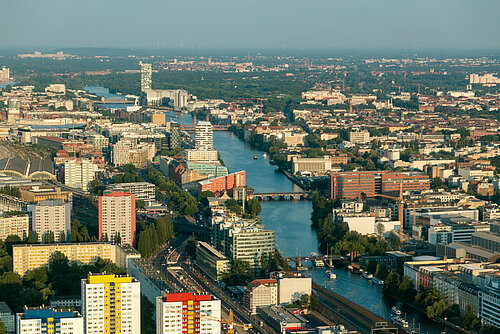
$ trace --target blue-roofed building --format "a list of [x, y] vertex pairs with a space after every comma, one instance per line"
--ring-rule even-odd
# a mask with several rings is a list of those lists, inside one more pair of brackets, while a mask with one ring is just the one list
[[78, 312], [70, 310], [61, 310], [45, 307], [38, 307], [36, 308], [25, 308], [24, 313], [19, 313], [16, 315], [17, 323], [17, 333], [21, 334], [50, 334], [83, 334], [83, 318]]

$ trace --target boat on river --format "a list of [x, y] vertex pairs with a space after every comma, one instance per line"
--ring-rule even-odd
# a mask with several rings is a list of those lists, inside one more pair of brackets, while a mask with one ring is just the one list
[[253, 159], [256, 160], [258, 159], [258, 155], [257, 154], [253, 156]]
[[407, 328], [409, 328], [409, 326], [408, 322], [399, 316], [391, 316], [391, 318], [394, 324], [398, 325], [406, 329]]
[[392, 310], [393, 313], [399, 316], [400, 314], [401, 316], [401, 312], [400, 310], [395, 307], [397, 306], [393, 306], [391, 310]]
[[371, 280], [373, 279], [373, 275], [366, 272], [363, 272], [362, 275], [362, 277], [366, 279]]
[[315, 259], [314, 261], [314, 265], [317, 267], [324, 267], [325, 265], [326, 264], [322, 261], [324, 260], [319, 259]]
[[383, 285], [384, 283], [384, 281], [376, 277], [373, 277], [372, 281], [377, 284], [379, 285]]

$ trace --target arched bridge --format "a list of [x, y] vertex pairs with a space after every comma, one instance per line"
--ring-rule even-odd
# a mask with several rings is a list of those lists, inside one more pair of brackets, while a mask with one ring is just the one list
[[266, 192], [264, 193], [254, 193], [248, 196], [248, 199], [255, 198], [259, 200], [259, 201], [268, 200], [309, 200], [311, 196], [310, 192]]

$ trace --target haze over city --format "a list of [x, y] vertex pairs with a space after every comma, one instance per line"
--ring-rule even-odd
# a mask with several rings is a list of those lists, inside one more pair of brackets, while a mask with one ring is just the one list
[[495, 49], [500, 47], [498, 14], [500, 10], [500, 2], [492, 0], [478, 1], [456, 0], [386, 0], [382, 1], [362, 0], [339, 1], [335, 0], [281, 0], [269, 1], [265, 0], [243, 1], [221, 0], [206, 1], [198, 0], [176, 1], [144, 0], [95, 0], [81, 1], [49, 0], [45, 1], [31, 0], [23, 1], [3, 0], [1, 12], [6, 13], [0, 22], [0, 33], [1, 47], [27, 48], [88, 47], [195, 49], [233, 48], [252, 49], [293, 49], [302, 50], [315, 49], [362, 48], [424, 49], [430, 48]]

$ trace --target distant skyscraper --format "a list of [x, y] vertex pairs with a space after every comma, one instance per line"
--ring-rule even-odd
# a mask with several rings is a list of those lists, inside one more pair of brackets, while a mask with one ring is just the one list
[[82, 313], [84, 316], [84, 326], [86, 334], [135, 334], [141, 332], [141, 299], [140, 282], [129, 276], [116, 276], [112, 274], [90, 274], [88, 278], [82, 280]]
[[141, 91], [145, 92], [152, 89], [152, 65], [150, 64], [140, 62], [141, 70]]
[[213, 127], [210, 122], [204, 121], [200, 121], [196, 124], [195, 133], [195, 145], [197, 150], [209, 150], [213, 148]]
[[99, 240], [102, 241], [105, 235], [109, 241], [113, 241], [116, 235], [119, 234], [121, 238], [121, 243], [133, 245], [135, 237], [136, 220], [135, 211], [135, 195], [130, 193], [127, 191], [105, 191], [103, 195], [99, 197]]

